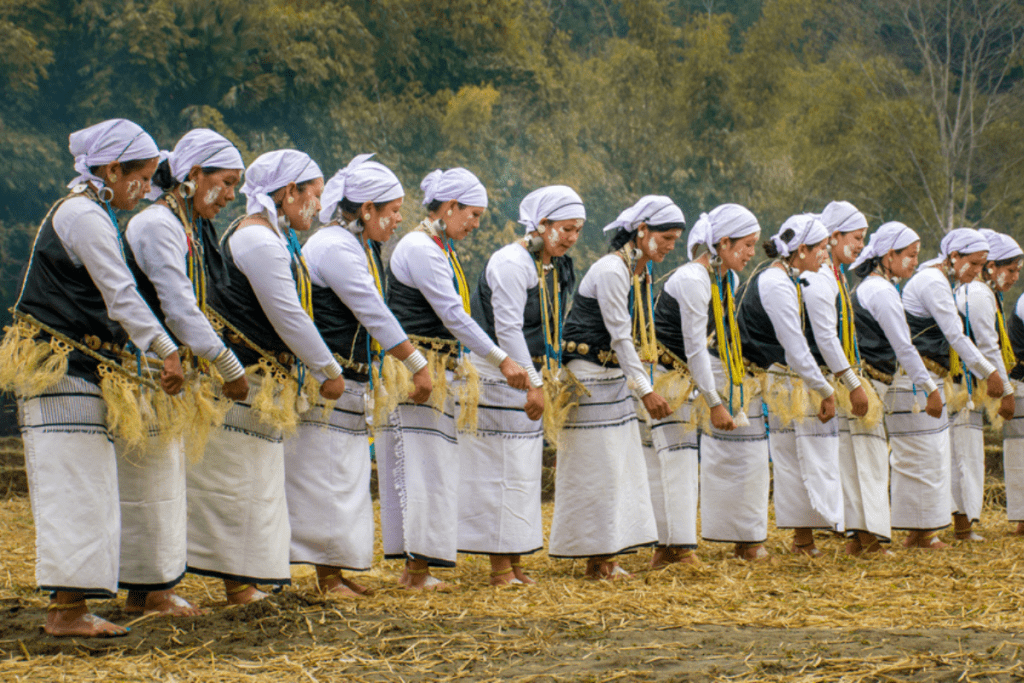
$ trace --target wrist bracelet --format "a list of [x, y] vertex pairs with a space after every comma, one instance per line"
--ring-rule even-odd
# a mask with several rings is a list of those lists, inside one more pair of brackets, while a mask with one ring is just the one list
[[403, 364], [407, 367], [411, 374], [415, 374], [426, 367], [427, 367], [428, 363], [424, 355], [419, 350], [415, 350], [403, 360], [402, 359]]
[[225, 348], [217, 357], [213, 363], [215, 367], [225, 382], [232, 382], [240, 378], [245, 375], [245, 369], [238, 360], [234, 353], [229, 349]]
[[852, 367], [842, 373], [840, 377], [842, 381], [849, 391], [852, 391], [861, 386], [861, 382]]

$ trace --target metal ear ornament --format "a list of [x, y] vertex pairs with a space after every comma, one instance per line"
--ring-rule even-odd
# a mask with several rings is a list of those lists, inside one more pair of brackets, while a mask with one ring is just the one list
[[290, 229], [291, 225], [290, 220], [287, 215], [282, 214], [278, 216], [278, 227], [282, 230], [286, 230]]
[[541, 235], [545, 233], [547, 229], [547, 225], [541, 223], [536, 226], [536, 232]]
[[447, 212], [448, 217], [449, 216], [453, 215], [453, 212], [450, 208]]
[[540, 236], [532, 235], [527, 238], [527, 248], [530, 253], [536, 254], [542, 252], [544, 245], [544, 241]]
[[188, 180], [181, 183], [180, 190], [181, 196], [186, 199], [193, 197], [196, 193], [197, 187], [196, 183], [192, 180]]
[[106, 186], [105, 186], [98, 191], [98, 196], [101, 201], [109, 203], [114, 197], [114, 193], [112, 189]]
[[364, 213], [363, 217], [363, 221], [366, 222], [367, 222], [371, 219], [371, 215], [368, 213]]
[[116, 183], [117, 181], [117, 175], [113, 173], [108, 174], [108, 182], [112, 183]]

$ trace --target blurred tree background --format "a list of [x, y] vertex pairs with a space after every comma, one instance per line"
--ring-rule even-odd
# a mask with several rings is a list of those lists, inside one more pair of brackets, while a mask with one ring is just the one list
[[[1015, 0], [307, 0], [0, 0], [0, 168], [0, 300], [10, 306], [35, 227], [73, 174], [67, 134], [108, 117], [127, 117], [143, 125], [167, 149], [190, 127], [210, 126], [235, 141], [248, 161], [268, 150], [289, 145], [310, 153], [329, 176], [357, 153], [373, 151], [404, 180], [407, 191], [405, 230], [421, 219], [419, 180], [433, 168], [463, 165], [480, 175], [492, 197], [484, 226], [462, 245], [469, 276], [474, 279], [490, 253], [517, 235], [518, 202], [533, 188], [560, 182], [578, 189], [590, 215], [577, 255], [581, 270], [605, 250], [601, 227], [643, 194], [669, 194], [683, 209], [690, 223], [719, 203], [740, 202], [755, 211], [767, 233], [794, 212], [819, 211], [833, 198], [854, 201], [873, 221], [902, 220], [921, 232], [929, 256], [946, 230], [972, 224], [1024, 236], [1024, 187], [1017, 179], [1024, 159], [1022, 69], [1024, 6]], [[661, 270], [684, 260], [681, 248]]]

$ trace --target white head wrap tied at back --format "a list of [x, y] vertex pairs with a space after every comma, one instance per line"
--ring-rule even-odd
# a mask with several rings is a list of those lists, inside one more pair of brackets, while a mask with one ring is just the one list
[[736, 204], [722, 204], [708, 213], [701, 214], [700, 218], [691, 230], [687, 243], [687, 251], [689, 258], [693, 259], [697, 248], [703, 244], [713, 256], [717, 254], [714, 245], [724, 238], [739, 239], [760, 232], [761, 228], [754, 214], [743, 206]]
[[1024, 251], [1016, 240], [1008, 235], [1003, 234], [987, 229], [980, 229], [979, 231], [985, 238], [988, 243], [989, 247], [988, 261], [1002, 261], [1008, 259], [1014, 259], [1024, 256]]
[[898, 221], [890, 221], [881, 226], [871, 235], [867, 244], [850, 268], [855, 269], [870, 259], [883, 257], [890, 251], [894, 250], [899, 251], [921, 240], [913, 229]]
[[420, 186], [425, 195], [422, 203], [426, 206], [435, 200], [443, 202], [454, 200], [465, 206], [481, 207], [486, 208], [488, 204], [488, 196], [485, 188], [476, 175], [464, 168], [453, 168], [445, 171], [438, 169], [432, 172], [425, 177]]
[[160, 157], [160, 151], [152, 137], [136, 124], [125, 119], [111, 119], [72, 133], [69, 137], [69, 150], [75, 158], [74, 168], [80, 174], [66, 186], [73, 187], [87, 181], [93, 181], [102, 186], [105, 180], [90, 172], [90, 167], [100, 166], [114, 162], [125, 162]]
[[323, 176], [318, 165], [305, 153], [290, 148], [266, 153], [257, 158], [247, 169], [245, 183], [240, 191], [247, 196], [246, 210], [249, 215], [266, 211], [272, 225], [277, 225], [278, 218], [275, 204], [270, 194], [292, 183], [300, 184]]
[[845, 201], [834, 201], [827, 205], [820, 215], [820, 219], [830, 235], [838, 232], [845, 233], [868, 228], [868, 222], [865, 216], [852, 203]]
[[381, 163], [370, 160], [374, 153], [356, 155], [346, 167], [335, 173], [325, 186], [321, 201], [322, 205], [320, 219], [322, 223], [327, 223], [334, 219], [337, 207], [343, 198], [355, 203], [360, 204], [368, 201], [376, 204], [390, 202], [405, 195], [401, 182], [393, 172]]
[[610, 232], [616, 230], [630, 232], [637, 230], [640, 224], [644, 223], [651, 227], [669, 224], [673, 225], [680, 224], [685, 228], [685, 219], [683, 213], [668, 196], [648, 195], [638, 200], [634, 205], [620, 213], [616, 220], [605, 226], [604, 232]]
[[[814, 245], [827, 238], [829, 233], [816, 214], [800, 214], [789, 217], [782, 225], [777, 233], [771, 239], [781, 257], [787, 258], [797, 251], [801, 245]], [[794, 234], [789, 240], [785, 240], [780, 236], [788, 230], [792, 230]]]
[[586, 220], [586, 213], [582, 198], [571, 188], [564, 185], [554, 185], [540, 188], [529, 193], [521, 202], [519, 208], [520, 217], [518, 222], [525, 226], [527, 234], [536, 231], [542, 220], [547, 219], [553, 221], [569, 220], [573, 219]]
[[935, 258], [921, 264], [918, 269], [919, 270], [937, 265], [945, 261], [951, 253], [957, 253], [965, 255], [989, 250], [988, 242], [980, 232], [971, 228], [958, 228], [950, 231], [941, 241], [939, 255]]
[[[178, 182], [183, 182], [193, 167], [241, 170], [245, 168], [240, 152], [227, 138], [209, 129], [201, 128], [187, 132], [178, 142], [171, 153], [161, 152], [161, 159], [166, 158], [169, 163], [171, 174]], [[154, 200], [164, 193], [162, 189], [154, 186], [147, 199]]]

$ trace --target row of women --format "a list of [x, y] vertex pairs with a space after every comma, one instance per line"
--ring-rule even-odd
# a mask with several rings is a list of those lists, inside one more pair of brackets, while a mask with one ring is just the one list
[[[351, 596], [371, 592], [341, 572], [371, 568], [374, 536], [368, 422], [376, 435], [384, 556], [406, 560], [399, 584], [410, 589], [445, 589], [431, 568], [453, 566], [459, 552], [489, 555], [492, 585], [532, 583], [521, 558], [543, 547], [540, 500], [541, 453], [545, 436], [559, 445], [550, 556], [585, 559], [588, 579], [625, 576], [616, 555], [656, 545], [652, 566], [696, 561], [698, 502], [704, 540], [733, 543], [738, 558], [766, 558], [771, 449], [777, 526], [794, 529], [793, 551], [815, 555], [813, 529], [846, 532], [851, 554], [882, 552], [893, 528], [909, 530], [905, 545], [934, 549], [953, 512], [959, 538], [975, 538], [983, 481], [982, 409], [1006, 419], [1007, 486], [1011, 520], [1024, 520], [1024, 436], [1014, 396], [1024, 338], [1019, 305], [1004, 323], [1000, 294], [1015, 283], [1024, 254], [1011, 237], [961, 228], [943, 239], [941, 255], [914, 274], [921, 240], [907, 225], [887, 222], [863, 245], [868, 221], [850, 203], [833, 202], [821, 215], [794, 215], [764, 247], [770, 258], [740, 288], [737, 275], [753, 257], [762, 230], [751, 211], [730, 203], [701, 216], [686, 241], [690, 262], [672, 272], [656, 298], [653, 271], [687, 230], [683, 212], [667, 197], [647, 195], [609, 224], [610, 247], [577, 284], [569, 252], [587, 219], [582, 199], [568, 186], [549, 186], [528, 194], [519, 207], [525, 236], [493, 254], [474, 288], [466, 280], [454, 245], [477, 228], [488, 201], [484, 185], [465, 168], [433, 172], [421, 183], [428, 217], [398, 242], [385, 271], [380, 252], [402, 219], [403, 187], [390, 169], [362, 154], [326, 181], [314, 160], [296, 149], [264, 153], [246, 169], [237, 148], [214, 131], [194, 129], [167, 154], [137, 125], [119, 118], [71, 134], [77, 175], [41, 224], [0, 354], [0, 386], [18, 393], [37, 540], [37, 582], [53, 595], [45, 627], [53, 635], [121, 635], [127, 630], [89, 613], [85, 600], [128, 589], [127, 612], [188, 615], [200, 612], [173, 590], [186, 572], [222, 579], [229, 604], [263, 599], [259, 586], [288, 584], [291, 563], [314, 564], [320, 590]], [[211, 221], [233, 199], [245, 171], [246, 214], [218, 238]], [[147, 193], [154, 202], [119, 231], [115, 210], [132, 210]], [[301, 247], [295, 232], [309, 230], [318, 215], [322, 226]], [[864, 279], [854, 291], [846, 283], [847, 266]]]

